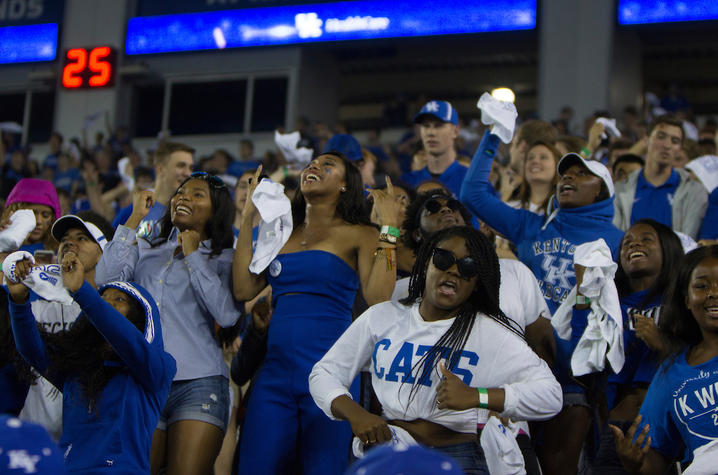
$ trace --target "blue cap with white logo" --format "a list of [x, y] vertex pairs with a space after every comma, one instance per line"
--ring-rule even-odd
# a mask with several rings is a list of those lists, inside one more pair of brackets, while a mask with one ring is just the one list
[[42, 426], [2, 414], [0, 418], [0, 473], [7, 474], [25, 474], [29, 473], [48, 474], [64, 474], [65, 472], [63, 456], [58, 447], [52, 440], [46, 430]]
[[420, 123], [423, 118], [428, 115], [436, 118], [443, 122], [450, 123], [454, 125], [458, 125], [458, 113], [449, 102], [445, 101], [433, 100], [425, 104], [422, 108], [419, 113], [415, 115], [414, 120], [415, 123]]

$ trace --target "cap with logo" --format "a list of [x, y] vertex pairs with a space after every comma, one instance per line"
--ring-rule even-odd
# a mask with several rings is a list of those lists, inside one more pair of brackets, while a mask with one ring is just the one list
[[25, 474], [29, 473], [52, 474], [62, 474], [66, 473], [62, 454], [47, 432], [42, 426], [15, 418], [7, 415], [0, 415], [0, 474]]
[[448, 101], [432, 100], [425, 104], [422, 108], [419, 113], [415, 115], [414, 120], [415, 123], [420, 123], [426, 116], [430, 116], [439, 119], [440, 121], [450, 123], [454, 125], [458, 125], [458, 113]]

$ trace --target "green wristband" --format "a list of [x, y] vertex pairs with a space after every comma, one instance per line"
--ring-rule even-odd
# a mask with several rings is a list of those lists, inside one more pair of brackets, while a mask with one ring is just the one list
[[585, 158], [589, 158], [592, 154], [592, 152], [586, 147], [584, 147], [580, 152]]
[[488, 390], [485, 388], [477, 388], [477, 389], [479, 396], [479, 408], [483, 409], [487, 409], [489, 401], [488, 400]]
[[399, 238], [400, 236], [400, 231], [398, 228], [391, 226], [381, 226], [380, 234], [387, 234], [394, 237]]

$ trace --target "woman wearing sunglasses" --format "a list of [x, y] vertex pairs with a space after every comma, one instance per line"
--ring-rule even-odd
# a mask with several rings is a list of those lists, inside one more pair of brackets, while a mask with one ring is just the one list
[[[561, 390], [549, 368], [525, 343], [521, 330], [499, 308], [500, 277], [498, 259], [490, 241], [476, 230], [464, 226], [448, 228], [431, 235], [421, 246], [413, 269], [408, 297], [400, 303], [387, 302], [373, 306], [358, 318], [315, 366], [310, 376], [310, 390], [317, 405], [332, 419], [349, 421], [354, 434], [366, 447], [392, 440], [390, 425], [402, 428], [418, 442], [442, 451], [454, 457], [468, 474], [489, 473], [476, 435], [478, 419], [487, 415], [481, 409], [491, 410], [516, 420], [547, 419], [561, 409]], [[367, 412], [350, 396], [349, 387], [358, 372], [364, 370], [372, 371], [372, 384], [383, 410], [382, 417]]]
[[[387, 191], [371, 191], [382, 232], [370, 225], [364, 200], [362, 180], [358, 168], [338, 152], [328, 152], [311, 161], [301, 174], [300, 188], [292, 203], [293, 229], [290, 237], [266, 271], [258, 275], [248, 272], [252, 256], [250, 224], [256, 209], [249, 197], [243, 211], [243, 220], [236, 249], [233, 280], [237, 300], [250, 300], [269, 284], [272, 288], [273, 315], [267, 331], [267, 349], [265, 363], [256, 376], [240, 441], [239, 474], [284, 474], [300, 466], [303, 475], [343, 473], [346, 469], [351, 432], [350, 425], [333, 423], [313, 404], [308, 387], [308, 376], [313, 366], [349, 326], [352, 320], [352, 308], [359, 285], [366, 301], [371, 304], [389, 300], [396, 278], [395, 237], [398, 233], [398, 206], [390, 182]], [[358, 396], [358, 381], [352, 387], [353, 395]], [[259, 170], [250, 186], [256, 187]]]
[[153, 204], [152, 191], [144, 191], [135, 196], [132, 213], [123, 227], [119, 226], [97, 267], [96, 280], [98, 284], [114, 280], [135, 281], [145, 287], [155, 299], [161, 311], [165, 349], [177, 360], [177, 372], [154, 435], [151, 454], [152, 474], [166, 465], [168, 473], [177, 474], [209, 473], [220, 449], [228, 418], [229, 404], [228, 369], [222, 358], [221, 348], [214, 337], [215, 322], [223, 327], [232, 326], [240, 316], [231, 292], [231, 272], [233, 236], [232, 221], [234, 210], [230, 193], [220, 178], [197, 171], [182, 182], [169, 201], [169, 206], [160, 223], [161, 233], [152, 242], [136, 238], [135, 229]]

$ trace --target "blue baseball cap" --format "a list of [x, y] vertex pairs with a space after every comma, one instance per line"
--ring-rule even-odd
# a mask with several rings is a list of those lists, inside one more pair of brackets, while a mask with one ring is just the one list
[[341, 153], [351, 161], [358, 161], [363, 159], [362, 148], [358, 141], [352, 136], [348, 134], [343, 134], [336, 134], [330, 138], [324, 146], [323, 153], [327, 153], [332, 151], [336, 151]]
[[458, 126], [458, 113], [449, 102], [445, 101], [432, 100], [425, 104], [422, 108], [419, 113], [415, 115], [414, 120], [415, 123], [420, 123], [424, 116], [430, 115], [438, 119], [443, 122], [447, 122]]
[[53, 474], [66, 474], [64, 460], [62, 454], [47, 432], [42, 426], [9, 416], [4, 415], [0, 417], [0, 473], [7, 474], [23, 474], [30, 473]]
[[345, 475], [462, 475], [464, 471], [459, 463], [441, 452], [418, 445], [407, 446], [401, 445], [385, 445], [369, 450], [364, 457], [360, 459], [349, 468]]

